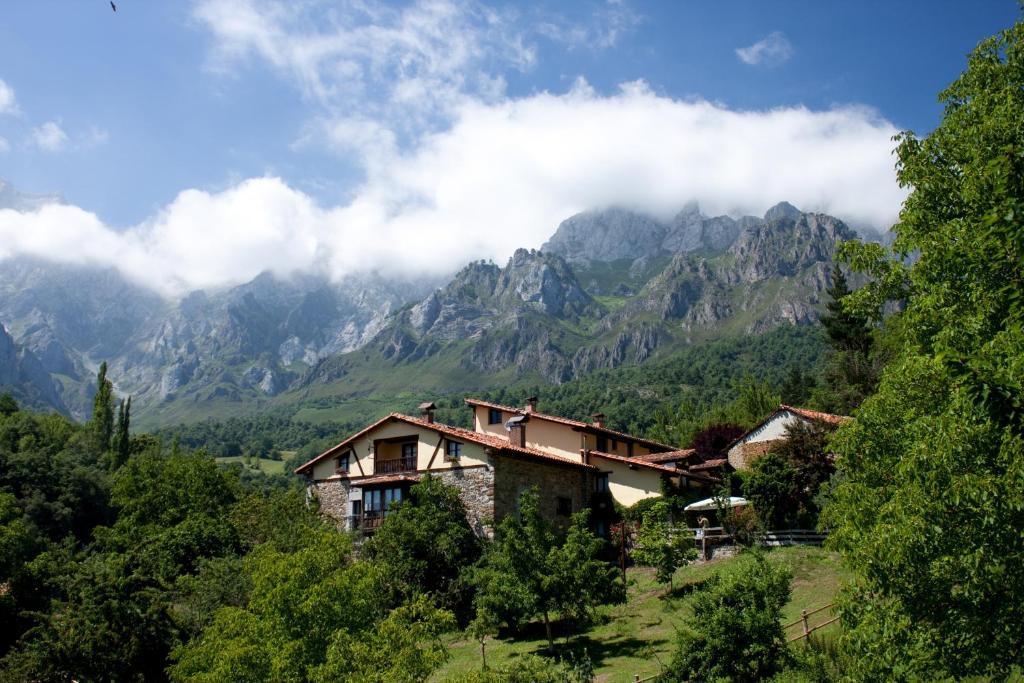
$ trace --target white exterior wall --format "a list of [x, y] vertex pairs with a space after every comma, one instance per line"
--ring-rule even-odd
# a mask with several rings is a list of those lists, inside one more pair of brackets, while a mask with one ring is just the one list
[[781, 411], [756, 430], [747, 435], [730, 449], [727, 454], [728, 463], [736, 470], [746, 469], [747, 465], [743, 456], [743, 448], [744, 444], [784, 440], [789, 426], [799, 421], [807, 420], [789, 411]]
[[[349, 445], [359, 462], [350, 461], [348, 477], [368, 476], [375, 474], [373, 446], [375, 440], [408, 437], [417, 439], [417, 470], [435, 470], [446, 470], [455, 467], [488, 464], [488, 458], [482, 445], [461, 440], [456, 437], [448, 437], [422, 426], [393, 420], [366, 434]], [[342, 476], [335, 473], [337, 456], [324, 459], [313, 466], [312, 477], [315, 481]], [[438, 449], [438, 443], [447, 437], [462, 443], [461, 454], [458, 463], [445, 461], [445, 446], [442, 442]], [[438, 452], [429, 465], [436, 448]], [[398, 447], [394, 445], [396, 452]]]
[[756, 431], [746, 436], [740, 443], [747, 443], [778, 440], [786, 437], [786, 429], [792, 424], [803, 419], [788, 411], [784, 411], [774, 417]]

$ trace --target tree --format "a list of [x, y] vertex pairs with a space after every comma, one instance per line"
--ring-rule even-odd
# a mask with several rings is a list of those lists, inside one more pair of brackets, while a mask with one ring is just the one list
[[501, 623], [515, 629], [536, 616], [542, 617], [550, 649], [554, 646], [552, 617], [560, 615], [579, 620], [589, 618], [596, 606], [624, 600], [625, 591], [614, 566], [600, 559], [603, 542], [589, 531], [586, 511], [574, 514], [567, 533], [562, 540], [553, 526], [540, 514], [537, 489], [523, 491], [519, 503], [519, 515], [508, 515], [497, 525], [495, 542], [488, 548], [474, 577], [477, 593], [474, 603], [480, 620], [489, 623]]
[[2, 393], [0, 396], [0, 416], [8, 416], [18, 411], [19, 407], [14, 398], [8, 393]]
[[97, 376], [97, 388], [94, 396], [91, 423], [93, 431], [101, 450], [105, 451], [110, 448], [114, 425], [113, 404], [114, 399], [112, 383], [107, 379], [107, 365], [104, 360], [100, 366]]
[[427, 476], [411, 487], [409, 498], [394, 508], [371, 538], [364, 545], [364, 555], [380, 564], [391, 578], [391, 584], [396, 594], [396, 602], [403, 602], [417, 593], [428, 594], [440, 606], [454, 612], [465, 625], [470, 617], [473, 596], [465, 571], [480, 559], [483, 544], [468, 522], [465, 507], [456, 488], [445, 484], [437, 477]]
[[856, 352], [866, 357], [869, 353], [873, 343], [869, 316], [862, 312], [850, 309], [844, 305], [844, 301], [851, 293], [846, 279], [839, 265], [835, 264], [831, 273], [831, 283], [826, 291], [830, 298], [826, 306], [826, 313], [821, 316], [820, 321], [826, 332], [830, 345], [837, 351]]
[[769, 452], [756, 459], [748, 472], [744, 474], [742, 486], [743, 494], [751, 503], [762, 525], [769, 529], [780, 529], [791, 528], [795, 521], [800, 492], [797, 482], [797, 471], [788, 458], [776, 452]]
[[816, 421], [807, 422], [800, 420], [787, 426], [785, 436], [771, 451], [757, 459], [743, 478], [743, 495], [750, 500], [762, 523], [771, 529], [790, 528], [794, 526], [815, 527], [819, 510], [817, 498], [822, 485], [828, 481], [835, 470], [827, 445], [827, 439], [835, 427]]
[[826, 305], [827, 311], [821, 318], [831, 350], [827, 357], [823, 373], [824, 384], [813, 395], [812, 402], [824, 411], [848, 414], [876, 389], [884, 358], [873, 352], [875, 348], [872, 324], [872, 320], [879, 317], [877, 308], [869, 311], [849, 305], [853, 293], [837, 263], [832, 270], [832, 282], [827, 291], [831, 299]]
[[698, 553], [695, 547], [693, 534], [684, 528], [670, 524], [670, 504], [665, 501], [659, 501], [646, 511], [638, 532], [636, 545], [633, 552], [634, 559], [640, 564], [655, 568], [657, 582], [668, 583], [671, 591], [673, 586], [672, 582], [675, 571], [698, 557]]
[[728, 568], [713, 575], [693, 599], [693, 615], [686, 621], [677, 641], [677, 648], [665, 680], [682, 681], [733, 681], [737, 683], [762, 681], [770, 678], [781, 669], [785, 659], [786, 647], [781, 623], [782, 609], [790, 597], [791, 574], [785, 566], [768, 560], [760, 553], [745, 553]]
[[792, 365], [779, 390], [782, 402], [786, 404], [798, 406], [803, 405], [809, 400], [817, 384], [814, 374], [804, 371], [800, 365]]
[[850, 245], [843, 252], [854, 268], [870, 273], [875, 282], [849, 296], [851, 306], [874, 311], [888, 299], [905, 299], [902, 346], [885, 369], [877, 393], [859, 406], [855, 422], [842, 426], [832, 440], [840, 473], [825, 512], [831, 531], [830, 542], [858, 574], [843, 611], [847, 644], [859, 655], [859, 679], [933, 679], [945, 677], [998, 676], [1024, 663], [1024, 537], [1020, 533], [1024, 499], [1024, 269], [1024, 23], [982, 42], [968, 59], [968, 68], [940, 97], [945, 106], [942, 123], [923, 140], [908, 131], [898, 137], [898, 179], [911, 190], [901, 212], [891, 257], [877, 245]]
[[115, 470], [126, 462], [131, 452], [132, 446], [129, 432], [130, 420], [131, 396], [122, 400], [119, 405], [117, 421], [113, 432], [112, 445], [113, 454], [114, 458], [112, 464]]
[[737, 424], [723, 423], [715, 423], [709, 425], [696, 434], [688, 446], [697, 451], [697, 455], [703, 459], [721, 457], [724, 453], [726, 448], [737, 438], [746, 432], [745, 428]]

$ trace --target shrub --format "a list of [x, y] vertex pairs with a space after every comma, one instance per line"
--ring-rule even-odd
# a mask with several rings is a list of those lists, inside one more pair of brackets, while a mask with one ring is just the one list
[[780, 621], [781, 611], [790, 596], [792, 574], [786, 567], [768, 560], [763, 553], [743, 554], [730, 569], [714, 575], [694, 598], [692, 615], [680, 633], [675, 654], [665, 680], [680, 681], [732, 680], [738, 683], [763, 680], [780, 671], [786, 659], [786, 646]]

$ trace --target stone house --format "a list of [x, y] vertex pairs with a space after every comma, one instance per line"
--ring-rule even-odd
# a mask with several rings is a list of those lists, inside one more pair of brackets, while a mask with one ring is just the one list
[[[458, 488], [472, 525], [482, 535], [491, 536], [494, 522], [516, 510], [521, 492], [537, 486], [542, 513], [557, 524], [567, 524], [570, 515], [586, 507], [595, 507], [594, 522], [597, 532], [606, 533], [612, 498], [624, 506], [661, 493], [661, 479], [670, 478], [678, 485], [699, 488], [718, 482], [709, 474], [688, 472], [679, 465], [689, 452], [606, 428], [600, 415], [591, 424], [537, 412], [535, 399], [522, 409], [470, 399], [466, 400], [474, 411], [474, 429], [470, 430], [435, 422], [433, 403], [422, 404], [419, 418], [394, 413], [376, 422], [297, 468], [296, 473], [307, 476], [310, 494], [319, 500], [322, 512], [336, 520], [340, 527], [372, 534], [392, 504], [406, 496], [411, 485], [427, 472]], [[661, 456], [658, 461], [649, 460], [655, 452]]]
[[689, 471], [683, 464], [693, 451], [610, 429], [604, 423], [604, 414], [595, 413], [590, 423], [539, 412], [535, 398], [529, 399], [525, 407], [519, 408], [470, 398], [465, 401], [474, 411], [474, 430], [553, 454], [571, 461], [592, 465], [598, 470], [598, 490], [607, 490], [616, 502], [627, 507], [643, 499], [661, 495], [662, 480], [666, 478], [685, 488], [705, 488], [718, 482], [714, 475]]
[[393, 413], [365, 428], [295, 470], [309, 479], [309, 492], [319, 500], [322, 512], [336, 521], [342, 528], [370, 533], [378, 526], [391, 505], [407, 496], [409, 487], [424, 474], [429, 473], [458, 488], [471, 524], [480, 535], [491, 536], [494, 522], [517, 509], [520, 492], [537, 485], [542, 511], [553, 520], [567, 522], [570, 515], [588, 505], [598, 469], [594, 466], [572, 461], [532, 448], [518, 446], [497, 437], [436, 422], [433, 418], [433, 404], [426, 404], [420, 418]]
[[726, 449], [726, 458], [704, 463], [719, 468], [727, 467], [736, 470], [747, 470], [757, 458], [772, 450], [776, 446], [787, 439], [787, 429], [793, 424], [799, 422], [817, 422], [833, 426], [837, 426], [853, 418], [789, 406], [783, 404], [751, 429], [733, 441]]

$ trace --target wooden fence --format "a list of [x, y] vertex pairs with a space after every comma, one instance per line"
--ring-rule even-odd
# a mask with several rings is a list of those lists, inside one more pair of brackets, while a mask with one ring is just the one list
[[827, 533], [823, 533], [814, 530], [796, 529], [784, 530], [768, 531], [761, 533], [755, 534], [755, 538], [761, 545], [770, 546], [811, 545], [821, 545], [827, 537]]
[[[810, 634], [836, 622], [841, 618], [837, 615], [812, 626], [809, 618], [824, 611], [834, 609], [834, 603], [829, 604], [812, 610], [802, 610], [800, 619], [782, 626], [784, 632], [797, 626], [801, 627], [799, 632], [786, 640], [786, 644], [808, 639]], [[643, 677], [638, 673], [634, 674], [633, 683], [648, 683], [659, 680], [665, 673], [651, 674]]]
[[809, 617], [824, 611], [834, 609], [834, 602], [827, 605], [810, 611], [804, 610], [801, 611], [801, 618], [789, 624], [783, 626], [783, 631], [797, 626], [801, 626], [801, 632], [794, 636], [787, 638], [787, 643], [791, 643], [800, 640], [806, 640], [810, 634], [839, 620], [840, 616], [835, 616], [817, 625], [811, 626], [809, 622]]

